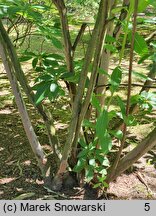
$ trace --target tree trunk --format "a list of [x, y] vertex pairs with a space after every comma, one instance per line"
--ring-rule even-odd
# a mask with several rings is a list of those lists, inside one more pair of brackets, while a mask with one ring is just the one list
[[17, 105], [22, 121], [27, 137], [30, 143], [32, 149], [37, 159], [38, 163], [43, 175], [45, 175], [45, 166], [47, 161], [44, 155], [44, 153], [40, 144], [35, 133], [32, 125], [29, 118], [23, 99], [19, 88], [17, 79], [16, 78], [14, 68], [10, 59], [9, 56], [6, 44], [5, 43], [4, 39], [1, 33], [0, 34], [0, 52], [2, 59], [8, 78], [10, 82], [13, 93], [14, 94]]
[[[62, 176], [66, 170], [66, 169], [68, 165], [67, 161], [72, 149], [71, 148], [75, 138], [75, 135], [80, 132], [79, 131], [81, 127], [79, 127], [82, 121], [82, 119], [80, 116], [82, 110], [82, 105], [84, 105], [83, 107], [86, 107], [86, 104], [82, 104], [84, 93], [85, 85], [90, 66], [90, 64], [95, 53], [96, 57], [97, 58], [99, 54], [101, 54], [102, 45], [103, 43], [105, 24], [107, 17], [107, 10], [108, 0], [101, 0], [99, 8], [98, 16], [95, 24], [92, 36], [90, 40], [86, 54], [84, 61], [84, 64], [82, 69], [78, 86], [78, 90], [74, 101], [71, 120], [69, 127], [69, 131], [63, 153], [60, 166], [56, 176], [53, 181], [53, 185], [54, 185], [53, 189], [57, 191], [57, 182], [59, 181], [61, 185], [61, 180]], [[95, 59], [98, 61], [93, 63], [93, 73], [90, 84], [91, 85], [89, 89], [88, 88], [87, 99], [87, 104], [88, 102], [88, 97], [90, 96], [94, 86], [94, 75], [96, 74], [97, 70], [95, 70], [99, 60]], [[99, 50], [99, 40], [101, 40], [100, 44], [102, 40], [102, 43]], [[99, 53], [97, 51], [96, 44], [98, 48]], [[79, 116], [81, 119], [81, 122], [79, 122]], [[77, 125], [78, 127], [78, 131], [77, 130]], [[97, 52], [98, 54], [97, 56], [96, 54]]]
[[60, 154], [58, 151], [59, 142], [56, 136], [55, 135], [55, 128], [53, 123], [53, 119], [51, 115], [52, 114], [47, 114], [43, 105], [42, 104], [36, 105], [34, 101], [34, 95], [27, 81], [20, 64], [16, 53], [13, 45], [0, 19], [0, 30], [3, 38], [6, 44], [6, 49], [7, 47], [8, 54], [12, 63], [12, 65], [14, 68], [15, 75], [20, 84], [27, 96], [30, 103], [37, 109], [39, 113], [42, 117], [44, 121], [45, 125], [47, 129], [48, 139], [49, 137], [49, 142], [51, 146], [56, 157], [57, 158], [58, 158]]

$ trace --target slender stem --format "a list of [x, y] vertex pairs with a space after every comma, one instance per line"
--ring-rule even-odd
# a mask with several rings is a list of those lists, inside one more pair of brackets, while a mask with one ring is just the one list
[[102, 52], [103, 49], [102, 48], [104, 43], [107, 30], [106, 26], [107, 24], [108, 12], [109, 10], [108, 5], [108, 1], [106, 0], [105, 3], [105, 10], [101, 15], [101, 23], [98, 25], [100, 26], [99, 35], [97, 39], [97, 43], [95, 52], [94, 56], [93, 67], [91, 75], [88, 89], [86, 95], [79, 117], [77, 125], [76, 133], [75, 138], [73, 144], [74, 156], [76, 156], [76, 151], [78, 139], [81, 127], [82, 122], [85, 116], [90, 102], [91, 96], [91, 95], [93, 92], [96, 82], [98, 72], [98, 68], [100, 63], [100, 59]]
[[[69, 26], [67, 16], [67, 8], [66, 8], [64, 0], [52, 0], [53, 4], [54, 3], [58, 10], [60, 15], [61, 24], [62, 26], [62, 30], [64, 45], [65, 56], [66, 60], [67, 68], [69, 72], [74, 73], [73, 61], [72, 46], [70, 34], [69, 30]], [[71, 103], [73, 103], [76, 93], [76, 85], [74, 83], [68, 82], [70, 83], [66, 83], [68, 89], [71, 97]]]
[[[135, 0], [134, 9], [134, 19], [133, 24], [132, 37], [131, 44], [130, 55], [129, 70], [128, 87], [127, 99], [126, 112], [126, 118], [128, 118], [130, 106], [131, 89], [132, 81], [132, 72], [133, 64], [134, 50], [135, 32], [136, 32], [137, 20], [138, 2], [138, 0]], [[117, 153], [116, 158], [114, 162], [114, 163], [110, 169], [111, 172], [109, 174], [107, 178], [107, 182], [109, 182], [112, 177], [113, 176], [120, 159], [122, 151], [123, 150], [126, 137], [127, 126], [125, 122], [124, 124], [123, 129], [123, 136], [120, 147]]]

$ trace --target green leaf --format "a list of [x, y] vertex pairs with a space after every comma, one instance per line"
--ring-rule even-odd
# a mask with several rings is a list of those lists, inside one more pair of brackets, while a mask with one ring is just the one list
[[105, 49], [113, 53], [117, 52], [117, 49], [114, 45], [110, 44], [106, 44], [104, 45], [104, 49]]
[[122, 11], [121, 10], [125, 9], [123, 10], [127, 10], [127, 8], [122, 6], [120, 6], [113, 8], [111, 11], [112, 14], [118, 14]]
[[123, 119], [126, 115], [126, 110], [125, 105], [121, 98], [118, 96], [117, 98], [118, 104], [121, 110], [122, 117]]
[[138, 62], [138, 64], [140, 64], [144, 62], [145, 60], [150, 58], [153, 54], [154, 53], [144, 53], [146, 54], [142, 55]]
[[81, 146], [81, 147], [85, 148], [87, 145], [84, 139], [82, 138], [80, 138], [79, 142]]
[[102, 135], [104, 136], [99, 139], [99, 143], [104, 154], [106, 154], [111, 150], [112, 146], [112, 141], [111, 137], [108, 132], [106, 132]]
[[64, 48], [62, 46], [62, 43], [55, 37], [51, 37], [51, 40], [53, 44], [56, 48], [60, 49]]
[[131, 97], [130, 101], [131, 105], [136, 104], [139, 102], [141, 96], [138, 94], [132, 96]]
[[83, 150], [79, 153], [77, 157], [80, 158], [84, 157], [83, 158], [83, 159], [87, 157], [88, 151], [88, 149], [85, 149]]
[[96, 162], [95, 159], [90, 159], [89, 161], [89, 165], [93, 166], [94, 168], [96, 166]]
[[79, 73], [76, 73], [74, 74], [70, 72], [66, 72], [62, 74], [61, 77], [63, 80], [75, 83], [78, 83], [79, 77]]
[[46, 57], [50, 57], [54, 59], [64, 61], [64, 57], [58, 54], [54, 54], [56, 53], [52, 54], [46, 54]]
[[33, 68], [36, 68], [38, 62], [38, 58], [37, 57], [33, 59], [32, 64]]
[[143, 12], [147, 7], [150, 3], [149, 0], [139, 0], [138, 8], [138, 12]]
[[148, 76], [147, 76], [142, 73], [137, 72], [133, 71], [132, 74], [136, 77], [140, 78], [141, 80], [146, 81], [148, 78]]
[[101, 106], [99, 100], [98, 100], [96, 95], [94, 94], [93, 94], [91, 103], [96, 110], [100, 113], [101, 111]]
[[29, 60], [33, 58], [33, 56], [23, 56], [19, 58], [19, 60], [20, 62], [24, 62]]
[[149, 0], [149, 3], [155, 7], [156, 7], [156, 1], [154, 0]]
[[122, 140], [123, 134], [124, 133], [120, 130], [116, 131], [115, 130], [111, 130], [110, 133], [111, 134], [115, 137], [120, 140]]
[[118, 88], [121, 82], [122, 78], [122, 70], [119, 66], [115, 68], [112, 73], [110, 81], [111, 87], [110, 85], [110, 90], [112, 94], [116, 91], [117, 91]]
[[127, 126], [136, 126], [137, 124], [137, 122], [134, 116], [130, 115], [126, 118], [125, 117], [125, 122]]
[[109, 79], [111, 77], [106, 70], [102, 69], [103, 68], [98, 68], [98, 72], [103, 75], [107, 76]]
[[93, 179], [94, 175], [94, 172], [92, 166], [87, 166], [86, 170], [85, 175], [87, 182], [89, 182]]
[[102, 111], [97, 119], [96, 126], [96, 134], [99, 139], [102, 139], [105, 132], [108, 126], [108, 113], [104, 108], [103, 113]]
[[104, 157], [102, 164], [104, 166], [109, 167], [110, 165], [110, 163], [107, 157]]
[[117, 113], [115, 110], [111, 110], [108, 114], [109, 121], [116, 117]]
[[57, 67], [59, 66], [59, 64], [56, 60], [52, 59], [49, 57], [48, 57], [44, 59], [43, 62], [44, 66], [48, 66], [46, 67], [50, 66]]
[[73, 169], [74, 172], [80, 172], [85, 168], [86, 164], [86, 160], [82, 158], [80, 158], [77, 163], [77, 164]]
[[135, 35], [135, 39], [134, 48], [135, 52], [139, 54], [141, 56], [143, 56], [149, 52], [148, 49], [147, 43], [146, 42], [144, 38], [136, 32]]
[[107, 170], [106, 169], [102, 169], [99, 173], [103, 176], [102, 177], [106, 176], [107, 174]]
[[84, 127], [90, 128], [94, 129], [95, 127], [95, 125], [93, 123], [86, 119], [84, 119], [83, 124]]
[[105, 41], [106, 39], [106, 43], [112, 43], [116, 42], [116, 39], [112, 36], [107, 34], [106, 37]]
[[50, 84], [46, 85], [48, 84], [44, 82], [40, 82], [42, 83], [36, 84], [33, 88], [34, 90], [38, 90], [37, 91], [34, 98], [35, 100], [36, 105], [37, 105], [46, 98], [46, 92], [50, 86]]
[[50, 101], [55, 99], [59, 96], [63, 96], [64, 94], [64, 90], [57, 84], [59, 83], [54, 82], [50, 84], [50, 89], [48, 93], [48, 97]]

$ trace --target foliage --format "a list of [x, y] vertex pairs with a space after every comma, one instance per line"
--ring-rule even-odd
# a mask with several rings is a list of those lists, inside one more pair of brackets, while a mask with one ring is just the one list
[[[127, 111], [130, 108], [125, 100], [120, 94], [120, 90], [125, 72], [125, 70], [122, 66], [122, 61], [125, 56], [126, 47], [132, 44], [133, 36], [134, 38], [134, 51], [138, 58], [139, 65], [148, 58], [154, 63], [156, 59], [155, 49], [156, 45], [152, 41], [149, 46], [143, 36], [137, 32], [133, 35], [134, 20], [131, 18], [134, 13], [134, 5], [135, 1], [130, 1], [129, 8], [121, 6], [121, 1], [118, 1], [117, 7], [107, 12], [106, 27], [100, 26], [101, 22], [99, 15], [104, 8], [99, 8], [100, 1], [67, 0], [65, 5], [57, 5], [56, 0], [51, 4], [47, 1], [34, 1], [30, 2], [25, 0], [3, 0], [0, 4], [0, 18], [6, 20], [12, 20], [14, 28], [17, 24], [16, 22], [19, 18], [24, 22], [32, 23], [33, 29], [33, 34], [41, 36], [43, 40], [46, 40], [51, 48], [49, 52], [42, 50], [38, 52], [31, 50], [25, 50], [19, 58], [20, 62], [24, 62], [31, 61], [32, 69], [35, 73], [36, 79], [33, 80], [33, 85], [31, 89], [34, 95], [34, 102], [37, 107], [43, 104], [46, 98], [55, 105], [56, 99], [64, 97], [70, 97], [72, 87], [76, 88], [76, 94], [71, 98], [71, 116], [72, 114], [71, 123], [76, 130], [72, 135], [72, 126], [68, 134], [69, 140], [72, 140], [71, 147], [77, 149], [76, 161], [73, 170], [76, 172], [85, 172], [85, 178], [87, 182], [96, 181], [95, 187], [107, 187], [107, 175], [112, 164], [112, 162], [108, 155], [112, 154], [112, 149], [114, 140], [119, 143], [124, 141], [124, 131], [111, 127], [111, 122], [115, 119], [120, 118], [126, 127], [138, 125], [137, 118]], [[147, 113], [151, 113], [156, 106], [156, 97], [155, 92], [142, 91], [141, 93], [131, 96], [130, 101], [130, 105], [138, 105], [141, 109]], [[95, 88], [102, 87], [97, 85], [96, 78], [101, 74], [107, 77], [107, 78], [110, 97], [102, 107], [99, 100], [100, 95], [96, 95]], [[106, 52], [110, 52], [110, 55], [115, 56], [119, 61], [114, 67], [111, 73], [103, 69], [100, 65], [101, 49]], [[81, 32], [81, 28], [75, 40], [75, 28], [77, 28], [73, 21], [78, 16], [84, 12], [84, 17], [79, 18], [78, 22], [78, 26], [86, 16], [90, 18], [88, 24], [91, 30], [89, 34], [85, 28], [83, 35], [79, 35]], [[107, 34], [105, 38], [107, 26], [113, 20], [115, 24], [120, 24], [124, 34], [117, 39], [112, 35]], [[78, 47], [82, 46], [81, 38], [86, 34], [90, 36], [84, 49], [84, 54], [77, 58], [75, 52], [79, 52]], [[149, 4], [155, 6], [155, 1], [149, 0], [145, 1], [139, 0], [138, 11], [141, 12], [145, 10]], [[140, 73], [139, 71], [133, 71], [133, 75], [138, 77], [144, 81], [151, 80], [148, 76]], [[71, 153], [70, 149], [66, 149], [65, 143], [63, 154], [68, 158]], [[122, 14], [123, 10], [128, 13], [124, 20], [119, 20], [120, 13]], [[27, 37], [29, 34], [31, 40], [32, 29], [26, 30], [23, 37]], [[115, 110], [110, 107], [114, 99], [118, 100]], [[67, 7], [68, 14], [61, 11], [62, 7]], [[96, 24], [93, 29], [93, 20], [89, 15], [94, 16]], [[80, 97], [79, 107], [73, 107]], [[88, 104], [86, 113], [82, 113], [85, 108], [86, 104]], [[91, 113], [87, 116], [89, 107], [91, 107]], [[62, 86], [63, 81], [66, 85], [67, 89]], [[73, 45], [79, 40], [76, 47]], [[100, 41], [103, 46], [98, 46]], [[83, 134], [78, 133], [83, 129]], [[84, 89], [81, 85], [84, 81]], [[68, 89], [69, 95], [65, 93]], [[98, 6], [100, 11], [97, 14]], [[121, 49], [117, 48], [120, 44]], [[79, 109], [77, 112], [73, 109]], [[146, 18], [143, 22], [147, 22]]]

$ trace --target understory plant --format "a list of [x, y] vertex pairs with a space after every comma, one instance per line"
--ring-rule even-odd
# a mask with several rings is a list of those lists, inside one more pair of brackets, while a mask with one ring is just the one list
[[[71, 170], [79, 175], [81, 180], [92, 184], [96, 188], [107, 188], [112, 181], [152, 148], [156, 143], [156, 128], [142, 141], [131, 151], [122, 157], [128, 127], [138, 125], [138, 120], [134, 113], [138, 112], [151, 113], [156, 105], [156, 101], [155, 92], [149, 91], [154, 82], [156, 61], [155, 54], [155, 43], [151, 42], [149, 46], [147, 42], [137, 31], [137, 16], [139, 12], [145, 11], [146, 7], [154, 5], [154, 1], [130, 0], [117, 1], [115, 0], [101, 0], [98, 4], [98, 8], [93, 23], [80, 22], [78, 31], [74, 21], [73, 10], [71, 15], [68, 6], [73, 2], [61, 0], [43, 1], [42, 2], [36, 1], [29, 2], [22, 0], [17, 1], [13, 0], [7, 1], [3, 0], [0, 4], [0, 52], [13, 92], [22, 121], [28, 138], [35, 155], [38, 161], [39, 166], [45, 179], [50, 179], [48, 186], [55, 190], [60, 190], [63, 184], [65, 173]], [[21, 88], [43, 119], [51, 148], [56, 160], [57, 168], [56, 173], [51, 174], [50, 170], [51, 168], [36, 135], [33, 129], [21, 91]], [[70, 118], [67, 135], [63, 146], [60, 145], [59, 139], [54, 124], [54, 116], [46, 106], [47, 98], [53, 106], [56, 106], [58, 100], [63, 97], [67, 97], [70, 104]], [[43, 39], [40, 51], [30, 50], [28, 46], [24, 51], [21, 56], [18, 56], [14, 45], [23, 38], [31, 40], [31, 35], [35, 35]], [[151, 60], [152, 65], [148, 76], [143, 75], [137, 71], [133, 71], [134, 54], [138, 55], [140, 65], [147, 58]], [[33, 82], [33, 86], [30, 85], [22, 69], [20, 62], [26, 62], [31, 61], [32, 69], [37, 75]], [[131, 90], [134, 85], [132, 76], [140, 77], [143, 81], [142, 90], [135, 95], [131, 95]], [[129, 54], [128, 83], [123, 83], [124, 74], [128, 72], [122, 66], [122, 62], [128, 48]], [[14, 29], [17, 33], [17, 38], [12, 42], [9, 35], [10, 29]], [[118, 60], [111, 71], [109, 70], [110, 60], [115, 55]], [[125, 87], [127, 91], [125, 99], [120, 94], [120, 88]], [[24, 24], [25, 30], [22, 36], [18, 35], [20, 31], [18, 28]], [[45, 41], [49, 44], [50, 50], [46, 51], [42, 48]], [[115, 99], [116, 105], [115, 109], [112, 109], [112, 104]], [[87, 1], [77, 1], [77, 4], [87, 3]], [[86, 36], [87, 43], [82, 42]], [[7, 22], [9, 22], [9, 26], [7, 30]], [[116, 151], [113, 149], [117, 145]]]

